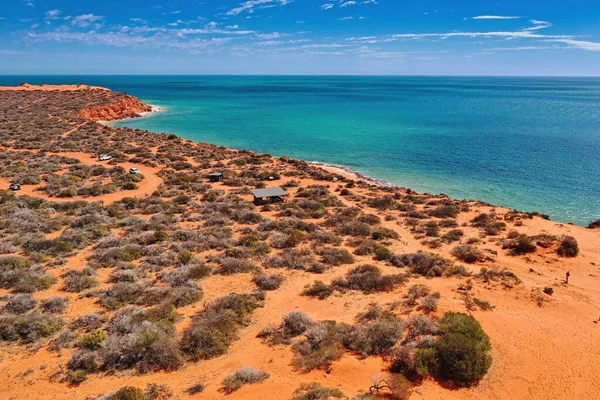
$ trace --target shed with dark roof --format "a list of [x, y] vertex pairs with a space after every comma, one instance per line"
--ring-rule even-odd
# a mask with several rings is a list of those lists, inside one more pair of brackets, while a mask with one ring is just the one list
[[222, 182], [224, 177], [224, 174], [221, 172], [216, 172], [208, 175], [208, 179], [212, 182]]
[[251, 191], [254, 197], [254, 204], [259, 205], [268, 204], [276, 202], [282, 202], [288, 194], [286, 191], [279, 187], [275, 187], [271, 188], [257, 189]]

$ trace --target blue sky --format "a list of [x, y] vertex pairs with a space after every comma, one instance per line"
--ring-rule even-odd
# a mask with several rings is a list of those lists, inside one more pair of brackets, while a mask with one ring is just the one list
[[194, 0], [182, 1], [146, 0], [84, 1], [62, 0], [3, 0], [0, 12], [0, 74], [341, 74], [490, 75], [600, 76], [600, 2], [588, 0], [454, 1], [434, 0]]

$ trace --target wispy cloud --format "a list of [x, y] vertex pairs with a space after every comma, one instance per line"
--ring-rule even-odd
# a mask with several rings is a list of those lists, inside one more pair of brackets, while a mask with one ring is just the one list
[[93, 24], [97, 24], [104, 20], [104, 16], [99, 16], [92, 14], [83, 14], [85, 15], [80, 15], [72, 18], [71, 23], [74, 27], [75, 26], [83, 28], [87, 27]]
[[516, 16], [508, 16], [488, 15], [480, 15], [482, 16], [478, 16], [472, 17], [472, 19], [477, 20], [510, 20], [519, 19], [522, 17]]
[[289, 4], [294, 0], [250, 0], [240, 4], [238, 7], [230, 9], [226, 14], [232, 16], [238, 15], [244, 12], [250, 13], [254, 12], [255, 7], [259, 7], [268, 8], [279, 5], [283, 6]]
[[53, 21], [60, 19], [59, 15], [61, 14], [60, 10], [56, 9], [51, 9], [53, 10], [46, 11], [44, 15], [44, 19], [46, 22], [46, 24], [50, 24], [52, 20]]

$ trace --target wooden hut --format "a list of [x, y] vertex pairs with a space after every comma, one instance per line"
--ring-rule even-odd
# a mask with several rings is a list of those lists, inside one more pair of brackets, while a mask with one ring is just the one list
[[224, 174], [221, 172], [216, 172], [208, 175], [208, 178], [210, 182], [223, 182]]
[[273, 203], [280, 202], [284, 201], [284, 198], [289, 194], [279, 187], [275, 187], [273, 188], [268, 188], [252, 190], [252, 193], [254, 197], [254, 201], [253, 201], [255, 205], [261, 205]]

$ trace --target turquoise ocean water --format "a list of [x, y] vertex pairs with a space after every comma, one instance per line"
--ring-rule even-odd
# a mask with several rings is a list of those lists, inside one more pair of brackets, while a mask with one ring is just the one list
[[120, 122], [115, 125], [172, 133], [191, 140], [349, 167], [365, 175], [422, 192], [445, 193], [459, 199], [478, 199], [512, 208], [549, 214], [553, 220], [584, 225], [600, 217], [600, 78], [482, 78], [452, 77], [253, 77], [209, 76], [5, 76], [0, 78], [0, 84], [37, 83], [82, 83], [100, 85], [134, 95], [151, 104], [161, 106], [164, 111], [147, 118]]

